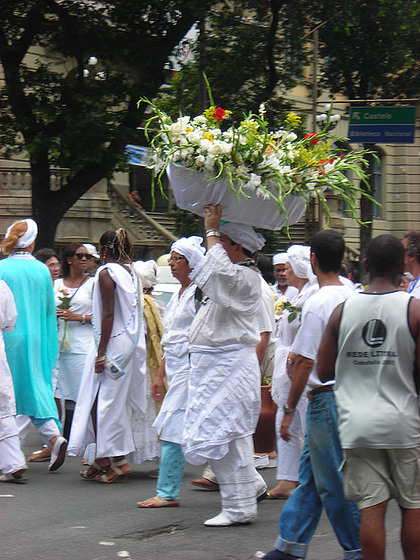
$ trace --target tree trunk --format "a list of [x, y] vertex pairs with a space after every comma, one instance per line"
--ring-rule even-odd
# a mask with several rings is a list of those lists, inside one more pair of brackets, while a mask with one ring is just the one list
[[50, 177], [51, 177], [48, 158], [48, 154], [43, 154], [35, 158], [31, 157], [32, 195], [32, 217], [36, 222], [39, 230], [35, 248], [53, 248], [56, 230], [59, 222], [62, 216], [57, 215], [53, 208], [54, 194], [50, 189]]

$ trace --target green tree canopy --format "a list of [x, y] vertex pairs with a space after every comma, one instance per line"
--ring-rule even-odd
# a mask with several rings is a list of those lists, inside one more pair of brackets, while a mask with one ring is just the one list
[[[153, 96], [164, 81], [163, 68], [169, 54], [210, 3], [206, 0], [160, 1], [123, 0], [96, 2], [73, 0], [39, 0], [13, 1], [1, 0], [0, 41], [0, 60], [4, 70], [5, 86], [0, 93], [0, 134], [1, 156], [6, 157], [13, 151], [24, 151], [29, 155], [32, 179], [32, 202], [33, 216], [40, 226], [39, 244], [47, 246], [52, 244], [58, 223], [67, 210], [91, 187], [104, 177], [109, 177], [123, 158], [125, 145], [137, 138], [136, 128], [141, 122], [143, 113], [135, 106], [140, 95]], [[50, 170], [53, 165], [68, 169], [66, 181], [60, 190], [50, 191]], [[98, 60], [96, 66], [88, 66], [88, 59], [93, 56]]]

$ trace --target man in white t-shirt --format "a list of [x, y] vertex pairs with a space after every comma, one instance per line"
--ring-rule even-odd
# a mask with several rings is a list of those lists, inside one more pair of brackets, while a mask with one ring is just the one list
[[306, 557], [310, 541], [316, 529], [324, 507], [343, 550], [345, 560], [358, 560], [363, 558], [359, 540], [359, 514], [356, 504], [345, 500], [341, 475], [339, 468], [343, 456], [338, 435], [337, 416], [332, 382], [323, 385], [318, 376], [316, 360], [319, 346], [330, 315], [337, 305], [353, 295], [353, 291], [341, 283], [338, 277], [344, 250], [344, 239], [339, 233], [332, 230], [325, 230], [316, 234], [311, 245], [311, 263], [320, 287], [319, 291], [305, 302], [302, 312], [302, 322], [291, 349], [296, 358], [288, 364], [292, 382], [280, 429], [280, 435], [287, 442], [290, 438], [289, 428], [293, 419], [296, 406], [303, 392], [308, 388], [308, 406], [306, 420], [306, 435], [299, 468], [299, 485], [286, 502], [279, 520], [279, 536], [275, 543], [275, 549], [265, 555], [265, 560], [293, 560]]
[[389, 500], [396, 497], [402, 512], [401, 539], [405, 560], [419, 559], [420, 549], [420, 494], [418, 466], [420, 462], [420, 419], [418, 393], [420, 358], [417, 350], [420, 344], [420, 302], [403, 291], [398, 290], [399, 279], [404, 267], [404, 249], [400, 241], [390, 235], [381, 235], [371, 241], [367, 247], [366, 268], [370, 274], [369, 289], [336, 307], [328, 324], [319, 350], [318, 369], [321, 380], [328, 381], [336, 378], [335, 389], [338, 409], [340, 438], [344, 452], [345, 461], [343, 467], [345, 496], [356, 501], [361, 512], [360, 535], [364, 560], [385, 560], [385, 517]]
[[405, 271], [409, 272], [414, 276], [414, 280], [410, 282], [407, 290], [413, 297], [420, 298], [420, 231], [412, 230], [406, 233], [402, 242], [405, 252], [405, 256], [404, 265]]

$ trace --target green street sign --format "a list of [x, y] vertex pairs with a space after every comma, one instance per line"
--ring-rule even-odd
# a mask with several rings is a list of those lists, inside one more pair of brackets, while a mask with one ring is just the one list
[[416, 107], [411, 106], [407, 107], [351, 107], [349, 125], [385, 125], [389, 124], [392, 125], [415, 124], [416, 112]]
[[374, 144], [383, 143], [387, 144], [404, 143], [413, 143], [415, 134], [416, 107], [352, 107], [350, 113], [348, 137], [351, 142], [371, 143]]

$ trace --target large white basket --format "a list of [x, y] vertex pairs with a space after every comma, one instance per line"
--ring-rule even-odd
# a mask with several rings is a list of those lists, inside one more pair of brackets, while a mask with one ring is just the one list
[[239, 200], [225, 179], [214, 180], [207, 175], [186, 167], [170, 163], [167, 169], [167, 173], [175, 198], [178, 207], [203, 217], [204, 207], [208, 204], [220, 204], [222, 208], [222, 219], [227, 221], [246, 224], [270, 230], [278, 230], [287, 225], [293, 225], [303, 216], [306, 210], [306, 201], [301, 195], [290, 195], [283, 201], [287, 214], [282, 213], [278, 205], [271, 199], [266, 199], [259, 197], [252, 191], [247, 192], [251, 198], [245, 198], [240, 194]]

